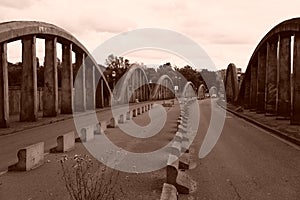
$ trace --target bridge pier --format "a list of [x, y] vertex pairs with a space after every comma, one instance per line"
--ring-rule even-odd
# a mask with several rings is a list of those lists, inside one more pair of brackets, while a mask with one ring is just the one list
[[64, 114], [72, 114], [73, 94], [73, 75], [72, 56], [72, 44], [62, 44], [62, 61], [61, 80], [61, 113]]
[[258, 52], [258, 56], [257, 81], [257, 113], [264, 113], [265, 111], [265, 89], [266, 71], [266, 47], [264, 47]]
[[44, 81], [43, 102], [43, 116], [46, 117], [53, 117], [57, 116], [58, 112], [58, 85], [57, 64], [57, 56], [56, 45], [57, 39], [58, 38], [54, 37], [53, 38], [45, 39], [45, 56], [44, 77]]
[[250, 66], [251, 71], [250, 88], [250, 109], [255, 110], [257, 109], [257, 67], [258, 69], [257, 64], [257, 59], [256, 57], [256, 61], [254, 64], [253, 62], [251, 66]]
[[[98, 74], [96, 80], [97, 81], [99, 79], [98, 83], [96, 87], [97, 87], [96, 90], [96, 107], [99, 108], [103, 108], [104, 106], [104, 95], [103, 88], [104, 90], [103, 83], [104, 82], [102, 77], [100, 77], [100, 73], [97, 71], [96, 70], [96, 74]], [[99, 78], [98, 77], [99, 75]]]
[[237, 99], [238, 91], [238, 82], [237, 77], [236, 66], [232, 63], [230, 63], [227, 68], [226, 73], [225, 85], [226, 95], [227, 102], [235, 103]]
[[74, 108], [75, 112], [82, 112], [86, 111], [86, 83], [85, 76], [86, 72], [84, 58], [85, 60], [85, 56], [84, 53], [76, 53], [75, 56], [76, 62], [75, 64], [77, 71], [78, 69], [77, 74], [75, 80], [75, 91], [74, 104]]
[[0, 127], [3, 128], [9, 127], [9, 99], [8, 78], [8, 72], [7, 53], [7, 43], [1, 43], [0, 46]]
[[278, 69], [279, 74], [278, 89], [278, 99], [277, 114], [279, 118], [287, 119], [290, 118], [291, 112], [290, 114], [291, 96], [291, 85], [290, 81], [291, 71], [291, 52], [290, 54], [291, 46], [291, 36], [289, 35], [280, 35], [279, 50], [279, 55], [278, 59], [279, 59], [278, 63], [279, 63]]
[[36, 121], [38, 116], [37, 115], [37, 79], [36, 56], [36, 36], [24, 36], [22, 39], [22, 76], [21, 91], [20, 114], [20, 121]]
[[94, 110], [95, 108], [95, 67], [89, 57], [88, 56], [85, 60], [85, 76], [86, 94], [86, 109], [90, 110]]
[[300, 125], [300, 35], [298, 34], [296, 34], [294, 38], [294, 50], [293, 69], [293, 99], [291, 120], [291, 124]]
[[251, 82], [250, 77], [248, 77], [246, 76], [244, 80], [245, 82], [244, 100], [243, 104], [244, 102], [244, 107], [245, 109], [249, 109], [250, 107], [250, 98]]
[[267, 41], [267, 45], [266, 74], [266, 101], [265, 103], [266, 115], [276, 115], [277, 113], [276, 109], [277, 93], [277, 48], [278, 40], [273, 39], [268, 42]]

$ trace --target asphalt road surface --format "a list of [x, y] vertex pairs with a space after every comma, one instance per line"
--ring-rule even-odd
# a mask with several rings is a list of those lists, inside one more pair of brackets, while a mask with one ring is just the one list
[[[216, 126], [216, 124], [210, 124], [211, 112], [211, 101], [207, 100], [198, 101], [200, 108], [200, 120], [198, 133], [191, 148], [192, 158], [196, 167], [186, 171], [197, 184], [196, 190], [188, 195], [179, 195], [179, 200], [206, 199], [219, 199], [223, 200], [246, 199], [265, 200], [276, 199], [300, 200], [300, 154], [299, 147], [292, 145], [245, 121], [231, 114], [227, 113], [222, 133], [218, 141], [212, 150], [206, 157], [199, 159], [198, 154], [209, 126]], [[62, 194], [67, 195], [59, 175], [59, 167], [52, 157], [60, 155], [49, 155], [47, 159], [52, 160], [42, 167], [27, 173], [8, 173], [1, 178], [5, 190], [16, 191], [22, 196], [26, 188], [27, 194], [26, 199], [34, 194], [41, 199], [62, 199]], [[66, 131], [75, 129], [72, 120], [68, 120], [6, 136], [0, 137], [0, 164], [7, 164], [16, 153], [17, 147], [40, 140], [45, 141], [48, 148], [55, 143], [56, 136], [62, 130]], [[166, 171], [164, 169], [145, 174], [121, 174], [122, 180], [127, 186], [124, 190], [128, 196], [138, 199], [157, 199], [160, 195], [162, 185], [165, 180]], [[154, 151], [155, 145], [149, 140], [133, 140], [127, 136], [120, 137], [118, 129], [110, 129], [108, 134], [119, 146], [134, 152]], [[176, 130], [175, 123], [179, 112], [172, 108], [169, 113], [168, 123], [162, 132], [171, 132], [159, 140], [153, 142], [157, 145], [163, 145], [171, 139], [172, 135]], [[149, 121], [147, 117], [139, 117], [135, 119], [139, 124], [144, 125]], [[75, 152], [70, 153], [85, 152], [78, 143]], [[41, 178], [38, 184], [34, 181], [28, 182], [28, 180], [36, 180], [36, 176]], [[51, 191], [56, 197], [47, 195]], [[222, 112], [222, 108], [218, 108], [217, 112]], [[7, 193], [16, 196], [11, 191]], [[28, 188], [23, 186], [28, 184]]]
[[197, 188], [195, 192], [189, 195], [179, 195], [180, 199], [220, 199], [224, 200], [243, 199], [261, 199], [265, 200], [269, 199], [296, 200], [300, 200], [300, 154], [299, 147], [292, 145], [273, 136], [269, 133], [229, 113], [227, 113], [223, 130], [221, 135], [217, 143], [211, 152], [205, 157], [201, 159], [198, 158], [198, 153], [210, 122], [211, 107], [209, 99], [203, 101], [199, 101], [201, 118], [199, 126], [200, 128], [192, 147], [192, 154], [197, 167], [186, 172], [197, 182]]

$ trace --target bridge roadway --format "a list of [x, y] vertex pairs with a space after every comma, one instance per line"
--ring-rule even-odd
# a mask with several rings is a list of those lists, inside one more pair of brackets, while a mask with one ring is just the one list
[[[186, 171], [197, 183], [197, 190], [189, 195], [180, 195], [179, 200], [204, 199], [221, 199], [225, 200], [240, 199], [260, 199], [264, 200], [273, 199], [280, 199], [298, 200], [300, 195], [299, 184], [300, 186], [300, 160], [299, 147], [292, 145], [273, 136], [267, 132], [229, 113], [227, 115], [224, 128], [220, 138], [211, 153], [202, 159], [198, 159], [198, 152], [210, 122], [210, 99], [199, 101], [201, 115], [199, 124], [200, 128], [191, 148], [191, 152], [196, 168]], [[134, 196], [138, 199], [154, 199], [150, 196], [158, 197], [161, 190], [162, 184], [165, 180], [165, 170], [163, 169], [158, 171], [139, 175], [123, 173], [121, 176], [127, 186], [123, 191], [131, 197]], [[51, 191], [53, 194], [58, 190], [63, 191], [60, 193], [66, 195], [63, 189], [63, 183], [59, 184], [56, 172], [51, 169], [47, 169], [47, 173], [43, 174], [39, 183], [30, 182], [26, 188], [33, 191], [36, 186], [41, 195], [47, 196], [43, 192]], [[110, 129], [112, 136], [115, 135], [116, 142], [122, 146], [129, 148], [128, 150], [136, 151], [151, 150], [151, 143], [130, 142], [132, 145], [124, 144], [122, 138], [117, 137], [117, 129]], [[6, 193], [12, 195], [9, 191], [14, 191], [21, 196], [31, 192], [24, 189], [25, 180], [20, 177], [26, 176], [16, 174], [16, 176], [22, 179], [15, 179], [13, 186], [4, 184]], [[31, 138], [38, 140], [34, 136], [28, 137], [21, 137], [23, 133], [17, 142], [12, 139], [7, 141], [1, 139], [1, 149], [3, 144], [6, 148], [10, 148], [20, 141], [25, 144], [24, 138], [26, 138], [29, 143]], [[41, 137], [58, 134], [56, 131], [62, 128], [67, 129], [66, 122], [61, 122], [48, 126], [53, 127], [49, 133], [42, 133]], [[46, 165], [37, 170], [27, 173], [27, 177], [35, 175], [37, 177], [38, 172], [46, 169]], [[7, 174], [2, 177], [3, 183], [7, 183], [11, 175]], [[172, 124], [168, 124], [169, 128], [165, 130], [175, 130]], [[3, 155], [7, 155], [9, 151], [1, 152], [1, 164]], [[69, 120], [69, 129], [72, 130], [72, 120]], [[37, 127], [35, 131], [37, 135], [41, 133]], [[175, 116], [171, 123], [175, 123], [176, 115], [172, 113]], [[48, 164], [49, 166], [55, 165], [55, 161]], [[52, 142], [47, 142], [48, 146]], [[45, 188], [40, 187], [45, 184]], [[58, 195], [57, 199], [61, 199]], [[50, 199], [49, 194], [47, 199]]]
[[197, 164], [196, 168], [188, 171], [191, 177], [197, 181], [197, 188], [196, 192], [188, 196], [180, 195], [180, 199], [186, 200], [195, 199], [215, 199], [230, 200], [237, 199], [286, 200], [298, 200], [300, 196], [300, 148], [279, 139], [267, 132], [229, 113], [227, 115], [222, 133], [215, 147], [208, 156], [200, 160], [198, 157], [199, 148], [202, 143], [210, 121], [210, 105], [209, 100], [200, 101], [200, 128], [192, 146], [193, 151], [192, 155]]
[[[56, 140], [57, 136], [61, 135], [70, 131], [76, 131], [73, 118], [68, 118], [65, 120], [53, 123], [46, 125], [36, 127], [17, 132], [12, 134], [0, 136], [0, 172], [7, 170], [7, 167], [17, 162], [17, 151], [21, 148], [41, 141], [45, 142], [45, 151], [48, 152], [51, 148], [56, 146]], [[110, 109], [106, 108], [102, 110], [98, 110], [97, 114], [98, 120], [106, 120], [108, 124], [112, 117], [112, 113]], [[145, 102], [130, 104], [130, 108], [131, 110], [141, 106], [141, 105], [145, 105], [150, 103], [150, 101]], [[156, 103], [161, 103], [164, 101], [156, 101]]]

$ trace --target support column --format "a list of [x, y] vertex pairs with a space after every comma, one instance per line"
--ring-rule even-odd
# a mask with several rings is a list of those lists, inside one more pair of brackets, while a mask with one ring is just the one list
[[298, 34], [296, 34], [294, 38], [294, 50], [293, 69], [293, 103], [292, 107], [291, 124], [298, 125], [300, 125], [300, 35]]
[[9, 127], [9, 94], [8, 79], [8, 75], [7, 52], [7, 43], [1, 43], [0, 46], [0, 126], [1, 128], [5, 128]]
[[250, 82], [251, 84], [250, 80], [251, 82], [250, 77], [251, 77], [250, 75], [252, 74], [245, 74], [244, 81], [244, 96], [242, 101], [244, 105], [245, 110], [246, 109], [249, 109], [250, 107], [250, 93], [251, 86]]
[[139, 89], [139, 93], [138, 91], [139, 95], [139, 98], [140, 102], [143, 101], [142, 94], [142, 80], [141, 73], [139, 70], [138, 77], [139, 83], [138, 81]]
[[257, 109], [257, 61], [253, 62], [255, 63], [252, 63], [250, 67], [251, 71], [250, 88], [250, 109], [255, 110]]
[[58, 112], [58, 85], [57, 64], [57, 55], [56, 46], [57, 38], [56, 37], [49, 39], [45, 39], [45, 56], [44, 77], [44, 81], [43, 102], [43, 116], [46, 117], [53, 117], [57, 116]]
[[277, 113], [279, 118], [287, 119], [290, 118], [291, 112], [290, 113], [291, 97], [291, 85], [290, 81], [291, 71], [291, 37], [288, 35], [282, 35], [281, 37], [280, 35], [279, 50], [279, 60], [278, 62], [279, 66], [279, 70], [278, 91], [278, 98]]
[[[100, 77], [98, 79], [99, 79], [96, 90], [96, 107], [99, 108], [103, 108], [104, 106], [103, 89], [103, 80], [101, 76], [100, 75], [96, 75]], [[97, 81], [97, 79], [96, 77], [95, 84]], [[98, 73], [100, 72], [95, 72]]]
[[85, 75], [86, 93], [86, 108], [89, 110], [94, 110], [95, 108], [95, 67], [93, 64], [91, 59], [90, 58], [86, 58], [85, 61], [85, 70], [86, 68]]
[[37, 114], [37, 79], [36, 56], [36, 37], [34, 36], [27, 36], [22, 38], [22, 75], [21, 92], [20, 115], [20, 121], [36, 121], [38, 117]]
[[62, 61], [61, 80], [61, 113], [64, 114], [72, 114], [73, 92], [73, 75], [72, 56], [72, 44], [62, 44]]
[[135, 73], [137, 72], [135, 72], [133, 73], [131, 78], [133, 79], [132, 82], [132, 94], [133, 102], [135, 102], [136, 96], [136, 92], [135, 88], [136, 82], [136, 78]]
[[265, 103], [266, 115], [276, 115], [276, 111], [277, 91], [277, 71], [278, 67], [277, 60], [277, 48], [278, 40], [272, 40], [267, 43], [267, 50], [266, 79], [266, 101]]
[[264, 113], [265, 111], [265, 91], [266, 73], [266, 47], [262, 47], [260, 51], [258, 53], [258, 61], [257, 78], [258, 82], [257, 83], [257, 113]]
[[76, 53], [75, 56], [76, 61], [75, 66], [76, 64], [76, 69], [78, 69], [77, 74], [75, 80], [75, 91], [74, 104], [74, 108], [75, 112], [82, 112], [86, 111], [86, 96], [85, 77], [85, 68], [84, 57], [85, 57], [84, 53]]

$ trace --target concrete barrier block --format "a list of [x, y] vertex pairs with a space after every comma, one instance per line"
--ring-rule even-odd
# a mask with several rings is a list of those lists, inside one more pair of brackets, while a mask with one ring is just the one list
[[32, 169], [36, 168], [42, 165], [44, 161], [44, 142], [41, 142], [31, 145], [19, 150], [17, 154], [18, 159], [18, 163], [9, 167], [8, 170], [11, 171], [28, 171]]
[[184, 134], [187, 133], [187, 128], [183, 127], [180, 123], [180, 125], [178, 125], [178, 132], [180, 132]]
[[145, 113], [145, 107], [143, 105], [141, 108], [141, 113]]
[[184, 153], [179, 159], [179, 169], [186, 170], [190, 169], [190, 167], [191, 157], [189, 153]]
[[167, 183], [164, 183], [163, 186], [162, 193], [160, 199], [161, 200], [177, 200], [178, 195], [177, 190], [175, 186]]
[[110, 123], [108, 127], [111, 128], [117, 128], [118, 126], [118, 120], [116, 120], [113, 116], [110, 121]]
[[169, 155], [167, 163], [167, 169], [166, 167], [167, 175], [167, 183], [171, 184], [176, 186], [176, 180], [178, 173], [179, 162], [178, 157], [177, 157], [174, 155]]
[[129, 111], [126, 113], [126, 120], [131, 120], [132, 118], [132, 114], [131, 113], [133, 112]]
[[93, 139], [94, 139], [94, 127], [90, 125], [90, 126], [85, 127], [81, 129], [80, 137], [82, 142], [87, 142]]
[[57, 147], [50, 149], [51, 154], [52, 153], [61, 152], [67, 152], [73, 150], [75, 147], [75, 133], [72, 131], [57, 137]]
[[104, 121], [98, 121], [100, 122], [96, 124], [94, 130], [94, 134], [98, 135], [100, 134], [104, 134], [105, 130], [106, 132], [107, 126], [107, 122], [103, 120]]
[[185, 153], [189, 153], [189, 141], [188, 140], [184, 140], [184, 138], [182, 142], [181, 145], [182, 143], [181, 150], [184, 154]]
[[192, 180], [186, 173], [179, 170], [179, 162], [178, 157], [174, 156], [175, 155], [170, 155], [167, 162], [167, 183], [175, 186], [179, 194], [188, 194], [192, 191], [193, 187], [192, 185], [193, 181]]
[[132, 112], [132, 116], [135, 117], [137, 116], [137, 109], [133, 109]]
[[123, 115], [122, 113], [119, 117], [118, 123], [121, 124], [125, 123], [125, 119], [126, 121], [125, 116], [124, 113]]
[[170, 149], [170, 153], [173, 155], [177, 156], [178, 158], [180, 155], [182, 150], [181, 149], [181, 143], [177, 141], [174, 141], [169, 149]]
[[193, 182], [189, 175], [184, 172], [180, 171], [178, 171], [178, 174], [176, 180], [176, 186], [175, 186], [179, 194], [190, 194], [192, 190], [193, 186], [192, 185], [192, 183]]
[[182, 133], [178, 132], [176, 132], [174, 140], [178, 142], [181, 142], [182, 141], [182, 137], [183, 137]]

